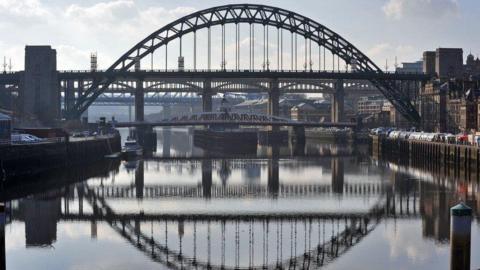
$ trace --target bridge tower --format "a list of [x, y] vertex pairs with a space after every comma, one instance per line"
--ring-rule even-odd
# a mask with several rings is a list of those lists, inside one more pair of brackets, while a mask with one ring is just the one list
[[332, 122], [336, 123], [345, 121], [344, 112], [344, 101], [345, 95], [344, 88], [343, 79], [338, 79], [335, 83], [335, 92], [332, 96], [331, 109], [331, 122]]
[[60, 117], [60, 89], [58, 81], [58, 76], [56, 62], [56, 51], [49, 46], [25, 46], [25, 70], [20, 93], [21, 107], [21, 113], [23, 120], [33, 119], [37, 119], [42, 123], [47, 125], [51, 124]]

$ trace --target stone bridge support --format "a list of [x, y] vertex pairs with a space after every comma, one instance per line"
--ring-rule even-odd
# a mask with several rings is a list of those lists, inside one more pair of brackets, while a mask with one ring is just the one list
[[[83, 79], [82, 79], [78, 81], [77, 90], [77, 98], [81, 96], [85, 90], [85, 83]], [[88, 109], [84, 111], [81, 116], [81, 120], [88, 123]]]
[[143, 80], [137, 80], [136, 82], [135, 95], [134, 93], [135, 99], [135, 121], [138, 122], [143, 122], [144, 120], [144, 95]]
[[331, 122], [337, 123], [339, 122], [343, 122], [345, 121], [344, 110], [344, 101], [345, 95], [344, 88], [343, 79], [338, 79], [335, 83], [335, 92], [332, 96], [331, 109]]
[[[268, 100], [267, 113], [268, 115], [279, 116], [279, 109], [280, 95], [279, 84], [278, 79], [274, 79], [270, 82], [269, 89], [269, 96]], [[274, 131], [279, 131], [279, 127], [277, 126], [273, 126], [269, 128], [269, 130]]]
[[279, 116], [279, 103], [280, 97], [279, 84], [278, 79], [275, 79], [270, 82], [269, 97], [268, 101], [267, 114], [275, 116]]
[[202, 95], [202, 104], [203, 112], [212, 112], [213, 108], [212, 96], [213, 96], [211, 85], [211, 79], [206, 79], [204, 82], [204, 87]]
[[75, 103], [75, 84], [74, 80], [68, 80], [66, 81], [65, 90], [65, 98], [64, 102], [65, 106], [65, 111], [68, 111], [73, 108], [73, 107]]

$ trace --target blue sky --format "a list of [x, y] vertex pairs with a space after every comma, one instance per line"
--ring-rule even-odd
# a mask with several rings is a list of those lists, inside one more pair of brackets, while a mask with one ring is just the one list
[[[229, 3], [244, 3], [246, 2], [213, 0], [199, 1], [108, 0], [99, 1], [89, 0], [80, 1], [60, 0], [43, 1], [39, 0], [0, 0], [0, 55], [12, 59], [14, 69], [23, 69], [23, 54], [25, 45], [49, 44], [58, 50], [58, 66], [62, 69], [87, 69], [89, 65], [89, 53], [95, 51], [99, 54], [99, 68], [106, 68], [121, 55], [143, 38], [152, 32], [175, 19], [201, 9]], [[386, 58], [392, 67], [396, 55], [399, 62], [420, 60], [422, 52], [440, 47], [463, 47], [465, 55], [471, 51], [475, 55], [480, 54], [480, 31], [479, 27], [480, 1], [476, 0], [305, 0], [265, 0], [263, 1], [251, 1], [247, 3], [260, 3], [279, 7], [298, 12], [330, 28], [348, 40], [365, 53], [380, 66], [384, 67]], [[227, 45], [227, 50], [233, 50], [234, 46]], [[186, 51], [185, 56], [187, 62], [190, 55]], [[242, 39], [249, 36], [245, 33]], [[172, 57], [171, 64], [175, 62]]]

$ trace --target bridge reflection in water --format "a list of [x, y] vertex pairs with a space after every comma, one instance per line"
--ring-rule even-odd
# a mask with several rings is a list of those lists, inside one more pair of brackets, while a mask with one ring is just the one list
[[[127, 163], [124, 170], [130, 172], [123, 176], [117, 172], [111, 175], [56, 188], [37, 194], [23, 197], [7, 204], [7, 227], [12, 222], [24, 222], [26, 246], [50, 246], [56, 242], [58, 223], [90, 223], [91, 238], [101, 237], [97, 228], [98, 224], [108, 224], [119, 237], [151, 260], [172, 269], [303, 269], [318, 268], [334, 262], [360, 243], [384, 220], [423, 219], [423, 236], [442, 242], [448, 241], [449, 223], [448, 206], [459, 197], [455, 182], [436, 182], [429, 178], [412, 179], [399, 168], [391, 166], [390, 170], [380, 170], [362, 158], [335, 155], [338, 151], [323, 151], [331, 156], [311, 158], [303, 161], [284, 159], [279, 148], [270, 148], [270, 158], [236, 159], [183, 158], [165, 157]], [[288, 179], [299, 171], [308, 171], [313, 169], [322, 169], [325, 174], [313, 176], [319, 181], [311, 181], [303, 177]], [[378, 175], [378, 178], [353, 179], [352, 175], [359, 175], [362, 170]], [[347, 205], [328, 207], [328, 200], [346, 201]], [[164, 178], [168, 176], [182, 175], [182, 179], [170, 180]], [[358, 203], [358, 198], [362, 207], [352, 207], [348, 202]], [[151, 176], [163, 178], [154, 180]], [[273, 203], [280, 206], [267, 206]], [[238, 205], [239, 201], [248, 203]], [[243, 179], [247, 175], [251, 178]]]

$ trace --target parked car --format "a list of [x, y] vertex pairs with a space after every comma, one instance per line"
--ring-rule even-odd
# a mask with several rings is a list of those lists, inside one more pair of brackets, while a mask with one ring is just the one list
[[44, 141], [44, 139], [36, 137], [36, 136], [29, 134], [13, 134], [12, 133], [11, 138], [12, 143], [31, 143], [40, 142]]

